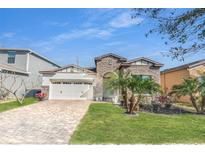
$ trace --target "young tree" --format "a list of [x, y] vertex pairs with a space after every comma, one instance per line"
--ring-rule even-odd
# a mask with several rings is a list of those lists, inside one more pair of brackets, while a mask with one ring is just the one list
[[132, 113], [136, 110], [139, 110], [139, 104], [141, 101], [144, 95], [147, 94], [152, 95], [160, 91], [160, 86], [152, 79], [143, 79], [139, 76], [135, 75], [131, 75], [133, 76], [129, 79], [128, 87], [131, 92], [131, 96], [129, 100], [130, 101], [129, 108], [129, 112], [127, 113], [134, 114]]
[[185, 96], [189, 96], [191, 102], [193, 106], [196, 110], [198, 112], [200, 111], [197, 104], [198, 96], [197, 97], [198, 89], [198, 82], [196, 78], [186, 78], [188, 79], [184, 79], [182, 83], [178, 85], [173, 86], [172, 91], [171, 93], [173, 94], [177, 94], [177, 97]]
[[127, 109], [128, 101], [128, 88], [127, 90], [128, 81], [130, 77], [130, 72], [125, 72], [121, 70], [118, 71], [114, 72], [113, 72], [111, 76], [105, 81], [106, 86], [111, 89], [114, 90], [119, 90], [120, 93], [123, 99], [122, 106], [126, 107]]
[[165, 41], [165, 44], [169, 44], [167, 43], [170, 42], [174, 43], [174, 46], [171, 47], [168, 54], [165, 55], [181, 60], [184, 60], [184, 56], [188, 54], [202, 52], [205, 48], [205, 8], [200, 8], [178, 9], [167, 9], [157, 8], [159, 9], [152, 8], [154, 9], [148, 8], [150, 9], [131, 9], [133, 10], [132, 15], [133, 18], [137, 18], [138, 16], [142, 16], [146, 19], [144, 20], [151, 19], [150, 22], [154, 22], [155, 27], [148, 31], [149, 32], [145, 35], [147, 36], [150, 34], [154, 33], [158, 33], [162, 35], [162, 39], [167, 38], [163, 36], [168, 36], [168, 40]]
[[[16, 100], [17, 101], [21, 104], [23, 104], [23, 102], [28, 93], [35, 87], [39, 86], [40, 82], [34, 83], [25, 78], [20, 75], [18, 75], [14, 72], [10, 71], [1, 71], [0, 74], [0, 91], [5, 91], [3, 92], [7, 94], [6, 98], [10, 94], [14, 96]], [[30, 86], [28, 88], [28, 84], [29, 82]], [[22, 94], [18, 94], [20, 93], [20, 90]], [[26, 79], [27, 81], [27, 83], [26, 84]], [[39, 80], [39, 77], [38, 78]]]
[[202, 114], [204, 112], [205, 104], [205, 76], [202, 76], [198, 78], [198, 82], [199, 86], [198, 84], [198, 90], [200, 94], [201, 98], [201, 109], [200, 107]]

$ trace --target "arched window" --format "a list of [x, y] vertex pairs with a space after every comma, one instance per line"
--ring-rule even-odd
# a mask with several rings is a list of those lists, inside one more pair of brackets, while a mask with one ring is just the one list
[[118, 92], [117, 91], [110, 88], [107, 84], [107, 80], [113, 76], [115, 74], [111, 72], [107, 72], [109, 73], [104, 74], [103, 79], [103, 99], [106, 101], [111, 101], [112, 99], [113, 98], [118, 95]]

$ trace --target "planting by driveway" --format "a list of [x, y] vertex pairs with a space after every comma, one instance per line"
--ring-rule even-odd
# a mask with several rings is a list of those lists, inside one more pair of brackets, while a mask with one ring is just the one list
[[67, 144], [76, 127], [86, 112], [91, 102], [89, 101], [69, 101], [45, 101], [35, 104], [16, 109], [15, 109], [0, 113], [0, 144]]

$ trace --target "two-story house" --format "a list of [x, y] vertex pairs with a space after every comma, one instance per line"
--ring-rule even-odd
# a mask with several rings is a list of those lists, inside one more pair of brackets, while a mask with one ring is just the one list
[[[16, 90], [14, 89], [21, 88], [17, 91], [19, 95], [21, 95], [25, 92], [25, 87], [27, 88], [26, 90], [35, 89], [40, 89], [41, 87], [42, 75], [38, 72], [41, 70], [57, 68], [61, 67], [60, 66], [48, 59], [44, 57], [29, 49], [18, 49], [0, 48], [0, 67], [1, 83], [0, 87], [5, 86], [9, 89]], [[22, 83], [22, 79], [25, 82], [23, 83]], [[21, 84], [24, 84], [27, 84], [22, 86]]]
[[112, 73], [117, 70], [122, 69], [131, 71], [132, 74], [138, 75], [144, 78], [153, 78], [156, 82], [160, 83], [160, 68], [164, 65], [160, 63], [147, 58], [142, 57], [131, 60], [127, 60], [127, 59], [118, 55], [111, 53], [110, 53], [94, 58], [95, 64], [95, 68], [84, 68], [79, 66], [73, 65], [68, 65], [64, 67], [60, 68], [42, 71], [40, 72], [43, 76], [42, 87], [44, 92], [48, 94], [48, 99], [82, 99], [86, 100], [87, 99], [110, 100], [119, 95], [118, 92], [112, 92], [103, 85], [103, 81], [108, 77], [110, 73]]

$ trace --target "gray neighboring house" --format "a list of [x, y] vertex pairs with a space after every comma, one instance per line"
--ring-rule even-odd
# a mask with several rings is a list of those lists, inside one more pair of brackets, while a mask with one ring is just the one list
[[160, 83], [160, 68], [164, 65], [148, 58], [142, 57], [131, 60], [128, 60], [125, 58], [118, 55], [111, 53], [110, 53], [94, 58], [95, 63], [95, 67], [91, 68], [87, 68], [74, 65], [68, 65], [64, 67], [60, 68], [41, 71], [40, 72], [43, 76], [42, 86], [42, 90], [47, 93], [48, 99], [68, 99], [99, 100], [112, 101], [117, 102], [119, 99], [119, 95], [117, 91], [111, 91], [104, 86], [103, 82], [110, 74], [117, 70], [127, 70], [131, 71], [131, 73], [135, 75], [139, 75], [143, 78], [150, 78], [154, 79], [158, 83]]
[[41, 89], [42, 75], [38, 72], [41, 70], [49, 69], [60, 68], [60, 66], [48, 59], [29, 49], [25, 49], [5, 48], [0, 48], [0, 70], [1, 76], [3, 76], [6, 80], [3, 81], [3, 84], [8, 87], [8, 88], [12, 86], [12, 83], [14, 83], [14, 77], [15, 75], [16, 81], [14, 85], [13, 84], [13, 89], [20, 87], [22, 88], [18, 90], [18, 95], [22, 95], [25, 91], [25, 87], [20, 86], [22, 80], [24, 80], [26, 84], [26, 90], [33, 90], [33, 91]]

